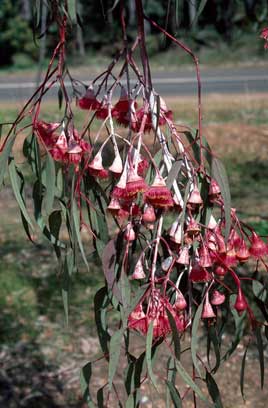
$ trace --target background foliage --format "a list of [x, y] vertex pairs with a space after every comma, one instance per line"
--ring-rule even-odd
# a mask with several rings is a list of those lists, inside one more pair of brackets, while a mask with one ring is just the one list
[[[211, 0], [206, 3], [198, 19], [196, 19], [196, 10], [202, 9], [202, 0], [144, 0], [144, 7], [146, 14], [157, 21], [162, 26], [166, 26], [169, 32], [179, 38], [184, 38], [187, 31], [187, 42], [192, 37], [192, 46], [196, 49], [205, 46], [214, 49], [218, 47], [219, 42], [226, 42], [230, 44], [238, 40], [242, 40], [250, 33], [257, 33], [262, 26], [267, 15], [268, 6], [266, 0]], [[32, 28], [37, 32], [36, 44], [40, 39], [40, 32], [47, 35], [46, 47], [48, 56], [54, 45], [55, 24], [51, 21], [47, 31], [41, 32], [42, 16], [50, 23], [51, 15], [45, 15], [45, 9], [37, 10], [33, 1], [29, 0], [2, 0], [0, 12], [0, 66], [7, 66], [13, 63], [23, 66], [37, 59], [37, 47], [32, 40]], [[78, 9], [80, 27], [68, 35], [73, 36], [68, 50], [74, 55], [78, 53], [83, 57], [88, 51], [101, 50], [103, 54], [110, 55], [116, 51], [116, 41], [120, 42], [119, 11], [118, 4], [113, 8], [114, 0], [93, 1], [79, 0]], [[146, 24], [147, 37], [149, 33], [149, 53], [153, 54], [171, 47], [170, 41], [163, 39], [162, 35]], [[135, 14], [134, 1], [126, 0], [127, 14], [126, 18], [128, 26], [133, 27], [133, 38], [134, 38], [136, 18]], [[110, 47], [110, 43], [115, 43], [115, 47]], [[132, 35], [130, 30], [128, 36]]]

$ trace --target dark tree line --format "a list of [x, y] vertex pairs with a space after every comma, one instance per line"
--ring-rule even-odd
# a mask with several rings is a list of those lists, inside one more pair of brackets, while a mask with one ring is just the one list
[[[207, 0], [205, 7], [199, 15], [200, 0], [144, 0], [144, 7], [147, 14], [174, 35], [181, 37], [191, 36], [196, 42], [201, 41], [206, 45], [206, 35], [198, 35], [207, 29], [220, 35], [224, 41], [231, 42], [234, 30], [239, 29], [243, 31], [252, 30], [257, 31], [263, 25], [268, 13], [268, 0]], [[49, 11], [45, 13], [41, 3], [34, 0], [1, 0], [0, 13], [0, 65], [7, 65], [12, 63], [18, 54], [27, 56], [35, 61], [38, 57], [38, 43], [41, 35], [45, 34], [47, 38], [46, 45], [49, 50], [54, 44], [55, 25], [51, 24]], [[110, 53], [113, 45], [120, 40], [121, 33], [119, 23], [119, 5], [114, 6], [116, 0], [76, 0], [76, 4], [79, 24], [76, 29], [72, 31], [74, 53], [78, 51], [82, 56], [89, 49], [101, 50], [105, 53]], [[134, 0], [125, 0], [127, 12], [126, 18], [128, 25], [128, 34], [130, 38], [134, 35], [136, 17]], [[147, 25], [145, 30], [152, 36], [159, 34]], [[169, 47], [167, 40], [164, 44], [159, 41], [159, 49]], [[44, 33], [42, 27], [42, 23], [46, 28]], [[64, 0], [55, 0], [58, 4]], [[41, 4], [38, 10], [36, 4]]]

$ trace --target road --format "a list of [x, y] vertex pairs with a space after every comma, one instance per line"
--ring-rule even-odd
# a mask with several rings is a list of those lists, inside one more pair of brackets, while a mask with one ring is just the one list
[[[268, 92], [268, 67], [245, 67], [243, 68], [220, 68], [201, 69], [202, 89], [203, 94], [207, 94], [216, 93], [233, 94], [264, 93]], [[197, 84], [195, 71], [185, 70], [181, 70], [178, 72], [172, 72], [168, 73], [158, 72], [152, 74], [155, 91], [164, 96], [172, 96], [195, 95], [197, 91]], [[34, 78], [19, 75], [6, 78], [0, 76], [0, 101], [21, 102], [31, 96], [36, 86]], [[49, 94], [50, 99], [56, 97], [57, 93], [57, 87], [55, 87]], [[81, 80], [85, 83], [89, 83], [91, 78], [78, 77], [77, 79]], [[130, 82], [134, 85], [134, 80]], [[67, 83], [68, 87], [71, 84]]]

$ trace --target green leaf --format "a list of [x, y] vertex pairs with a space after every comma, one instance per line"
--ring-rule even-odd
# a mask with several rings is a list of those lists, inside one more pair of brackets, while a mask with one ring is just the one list
[[69, 298], [70, 278], [74, 269], [74, 260], [73, 251], [70, 249], [68, 253], [66, 254], [65, 259], [63, 266], [63, 271], [61, 287], [62, 286], [61, 292], [62, 290], [62, 296], [65, 315], [66, 323], [67, 327], [69, 323]]
[[182, 408], [182, 401], [179, 392], [173, 383], [167, 380], [166, 379], [166, 383], [168, 387], [172, 400], [173, 403], [175, 408]]
[[246, 357], [248, 349], [248, 347], [246, 347], [245, 352], [243, 356], [241, 367], [240, 376], [240, 386], [241, 394], [244, 400], [245, 400], [244, 395], [244, 376], [246, 361]]
[[231, 225], [231, 198], [229, 184], [228, 179], [225, 168], [220, 160], [213, 156], [212, 161], [211, 170], [212, 174], [212, 178], [214, 178], [218, 184], [220, 188], [224, 204], [225, 222], [225, 241], [227, 242], [229, 236]]
[[213, 325], [209, 326], [208, 331], [209, 339], [212, 341], [214, 349], [216, 361], [215, 366], [212, 371], [214, 373], [212, 374], [216, 373], [217, 369], [219, 368], [221, 359], [220, 352], [220, 346], [218, 337], [216, 331], [215, 326], [211, 326]]
[[76, 24], [77, 22], [76, 5], [76, 0], [67, 0], [68, 12], [69, 15], [72, 22], [72, 23]]
[[99, 342], [101, 346], [104, 355], [107, 356], [109, 352], [108, 345], [110, 339], [110, 335], [108, 331], [107, 323], [106, 318], [107, 308], [110, 303], [108, 296], [106, 287], [102, 287], [104, 288], [99, 289], [95, 295], [94, 300], [95, 323], [96, 323], [98, 338], [99, 336]]
[[[176, 372], [175, 358], [171, 357], [169, 357], [167, 364], [167, 381], [171, 382], [175, 387], [176, 374], [177, 370]], [[170, 408], [170, 394], [169, 387], [167, 387], [166, 392], [166, 407], [169, 408]]]
[[31, 227], [33, 229], [32, 221], [31, 220], [29, 215], [28, 214], [22, 194], [24, 182], [23, 176], [17, 169], [15, 165], [14, 159], [11, 159], [9, 163], [9, 171], [10, 179], [13, 191], [21, 211], [22, 212], [25, 219]]
[[206, 402], [207, 406], [207, 407], [211, 407], [211, 404], [204, 395], [200, 389], [190, 376], [186, 371], [180, 362], [181, 361], [176, 360], [176, 367], [178, 372], [185, 383], [190, 386], [190, 387], [202, 401]]
[[0, 188], [1, 188], [3, 183], [6, 171], [7, 163], [9, 157], [11, 153], [12, 148], [15, 140], [15, 134], [12, 134], [8, 139], [4, 148], [1, 152], [0, 150]]
[[80, 374], [80, 383], [82, 394], [84, 399], [87, 403], [89, 408], [96, 408], [94, 403], [90, 395], [89, 385], [92, 374], [92, 372], [91, 363], [89, 362], [81, 369]]
[[170, 171], [168, 174], [168, 176], [166, 182], [167, 187], [170, 188], [172, 187], [174, 181], [177, 177], [181, 168], [183, 162], [182, 160], [178, 160], [173, 163]]
[[214, 379], [211, 374], [207, 371], [206, 374], [206, 381], [208, 390], [211, 397], [214, 403], [215, 403], [214, 408], [223, 408], [223, 407], [219, 391], [218, 387]]
[[203, 302], [201, 302], [196, 311], [195, 314], [192, 325], [191, 342], [191, 349], [192, 361], [200, 377], [201, 377], [201, 375], [197, 359], [198, 341], [198, 329], [201, 318], [203, 307]]
[[244, 313], [240, 316], [237, 312], [233, 307], [234, 303], [235, 303], [236, 295], [231, 295], [230, 298], [230, 307], [232, 314], [234, 318], [235, 328], [235, 335], [230, 347], [222, 358], [222, 361], [226, 361], [232, 354], [234, 352], [243, 336], [244, 331], [245, 313]]
[[146, 340], [146, 359], [148, 374], [152, 382], [157, 391], [157, 385], [156, 378], [153, 372], [152, 365], [152, 350], [153, 330], [153, 321], [151, 321], [151, 322], [148, 329]]
[[180, 340], [177, 326], [174, 318], [170, 311], [167, 308], [166, 310], [168, 317], [170, 326], [172, 330], [172, 337], [174, 345], [174, 349], [175, 355], [178, 360], [180, 360]]
[[97, 392], [97, 400], [98, 408], [105, 408], [104, 401], [104, 390], [105, 386], [101, 387]]
[[115, 273], [116, 261], [116, 251], [115, 242], [114, 240], [110, 240], [103, 250], [102, 259], [102, 266], [103, 270], [107, 283], [109, 289], [112, 290], [113, 294], [116, 298], [118, 301], [122, 303], [122, 295], [119, 286], [117, 282]]
[[267, 291], [264, 286], [259, 281], [255, 280], [253, 280], [252, 283], [252, 287], [254, 295], [260, 300], [265, 303], [267, 298]]
[[264, 349], [261, 331], [261, 328], [259, 327], [258, 326], [255, 330], [255, 334], [257, 343], [257, 347], [259, 356], [260, 374], [261, 380], [261, 388], [263, 388], [264, 382]]
[[44, 182], [46, 189], [45, 203], [46, 211], [47, 214], [50, 214], [53, 208], [53, 205], [55, 193], [55, 184], [56, 180], [55, 165], [54, 161], [50, 154], [47, 154], [44, 170], [44, 174], [45, 178]]
[[116, 372], [119, 363], [119, 359], [121, 350], [121, 344], [124, 331], [122, 327], [121, 329], [115, 332], [112, 336], [110, 341], [109, 362], [108, 375], [109, 387], [110, 391], [112, 388], [114, 376]]
[[78, 243], [82, 257], [87, 268], [89, 271], [89, 267], [84, 250], [80, 230], [80, 221], [79, 214], [75, 198], [73, 198], [72, 207], [72, 214], [74, 223], [74, 227], [77, 238]]
[[34, 213], [35, 219], [40, 229], [45, 237], [55, 246], [62, 248], [66, 248], [66, 245], [58, 240], [49, 230], [45, 224], [42, 214], [42, 204], [43, 198], [42, 185], [37, 181], [36, 181], [33, 188]]
[[[194, 157], [196, 161], [200, 164], [200, 146], [198, 142], [198, 133], [196, 130], [196, 134], [194, 137], [190, 131], [183, 132], [184, 136], [185, 135], [189, 142], [193, 151]], [[205, 157], [209, 165], [211, 165], [212, 155], [211, 149], [206, 139], [203, 134], [202, 139], [202, 144], [204, 149], [202, 153]]]
[[207, 1], [208, 0], [201, 0], [199, 4], [198, 9], [197, 8], [196, 13], [191, 25], [193, 27], [195, 26], [198, 20], [206, 5]]

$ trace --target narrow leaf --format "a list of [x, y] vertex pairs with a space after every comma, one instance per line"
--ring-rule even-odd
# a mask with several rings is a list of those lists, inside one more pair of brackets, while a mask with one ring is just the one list
[[77, 20], [76, 9], [76, 0], [67, 0], [68, 9], [68, 13], [71, 19], [72, 23], [76, 24]]
[[121, 327], [121, 329], [117, 331], [112, 335], [110, 343], [109, 360], [108, 377], [109, 383], [109, 387], [110, 391], [112, 389], [113, 381], [114, 376], [116, 372], [118, 366], [121, 349], [121, 345], [123, 334], [123, 330]]
[[6, 171], [7, 163], [9, 157], [15, 140], [15, 134], [13, 134], [8, 139], [4, 148], [0, 153], [0, 188], [1, 188], [3, 183]]
[[181, 168], [183, 162], [181, 161], [183, 160], [178, 160], [174, 162], [170, 171], [167, 178], [166, 183], [167, 187], [170, 188], [172, 187], [174, 181], [177, 177]]
[[106, 320], [106, 316], [107, 308], [110, 302], [109, 301], [106, 287], [102, 287], [104, 288], [99, 289], [95, 295], [94, 299], [94, 303], [95, 321], [97, 329], [97, 333], [99, 338], [99, 342], [101, 346], [103, 352], [106, 357], [109, 352], [108, 348], [108, 344], [110, 340], [110, 334], [109, 334]]
[[153, 372], [152, 365], [152, 350], [153, 330], [153, 321], [152, 321], [149, 326], [146, 339], [146, 360], [148, 373], [153, 385], [154, 385], [157, 391], [157, 387], [156, 378]]
[[186, 372], [180, 361], [176, 360], [176, 366], [177, 370], [181, 377], [187, 385], [189, 385], [191, 388], [202, 401], [206, 402], [207, 406], [207, 407], [211, 407], [211, 405], [205, 396], [197, 385], [193, 380], [190, 375]]
[[208, 0], [201, 0], [197, 10], [196, 9], [196, 13], [191, 25], [193, 27], [195, 26], [198, 20], [206, 5], [207, 1]]
[[113, 293], [117, 300], [122, 303], [122, 297], [118, 284], [116, 280], [115, 272], [116, 258], [116, 251], [115, 242], [114, 240], [110, 240], [103, 250], [102, 260], [102, 264], [103, 270], [107, 283], [108, 287]]
[[166, 310], [171, 328], [172, 330], [172, 337], [174, 345], [174, 349], [175, 355], [178, 360], [180, 360], [180, 340], [177, 326], [174, 318], [170, 311], [167, 308]]
[[73, 199], [72, 208], [72, 212], [74, 224], [75, 232], [77, 237], [78, 243], [81, 253], [82, 257], [87, 268], [89, 271], [89, 267], [84, 250], [81, 236], [80, 229], [80, 225], [79, 214], [76, 202], [74, 198]]
[[215, 372], [216, 374], [217, 369], [219, 368], [221, 359], [220, 352], [220, 346], [218, 337], [216, 331], [215, 326], [213, 326], [211, 325], [208, 330], [209, 337], [211, 340], [213, 344], [215, 355], [216, 361], [215, 366], [212, 371], [214, 375]]
[[218, 387], [214, 379], [211, 374], [207, 371], [206, 374], [206, 381], [208, 390], [211, 397], [214, 403], [215, 403], [214, 408], [223, 408], [223, 407], [219, 391]]
[[212, 174], [212, 178], [214, 178], [218, 184], [220, 188], [224, 204], [225, 222], [225, 241], [227, 242], [229, 235], [231, 224], [231, 198], [229, 184], [228, 179], [225, 168], [220, 160], [213, 156], [212, 160], [212, 164], [211, 168]]
[[261, 327], [257, 327], [255, 331], [255, 334], [257, 343], [257, 347], [259, 355], [260, 374], [261, 380], [261, 388], [263, 388], [264, 382], [264, 349], [261, 331]]
[[240, 386], [241, 394], [244, 400], [245, 400], [244, 395], [244, 377], [246, 361], [246, 357], [248, 349], [248, 347], [246, 347], [245, 352], [243, 356], [241, 367], [240, 376]]
[[263, 285], [258, 281], [257, 280], [253, 280], [252, 282], [252, 286], [253, 292], [256, 297], [263, 302], [266, 302], [267, 296], [267, 291]]
[[19, 205], [21, 212], [22, 212], [25, 219], [31, 227], [33, 229], [32, 221], [31, 220], [29, 215], [28, 214], [22, 194], [22, 190], [24, 181], [23, 178], [22, 174], [18, 172], [16, 167], [15, 164], [14, 159], [11, 159], [9, 165], [9, 169], [10, 179], [13, 191], [16, 199]]
[[182, 408], [182, 401], [179, 392], [173, 383], [167, 380], [166, 379], [166, 383], [168, 387], [171, 397], [173, 403], [175, 408]]
[[84, 399], [87, 403], [89, 408], [95, 408], [95, 405], [92, 400], [90, 394], [89, 385], [92, 374], [92, 372], [91, 363], [89, 362], [81, 369], [80, 374], [80, 383], [82, 394]]
[[200, 377], [201, 377], [201, 375], [197, 359], [198, 339], [198, 329], [201, 318], [202, 311], [203, 307], [203, 302], [201, 302], [196, 311], [195, 314], [192, 326], [191, 343], [191, 349], [192, 359], [194, 366], [196, 369]]
[[46, 200], [45, 201], [46, 213], [49, 214], [51, 213], [53, 206], [54, 199], [55, 193], [55, 184], [56, 180], [55, 165], [54, 161], [51, 156], [50, 154], [47, 154], [45, 165], [45, 177], [46, 197], [45, 195]]

